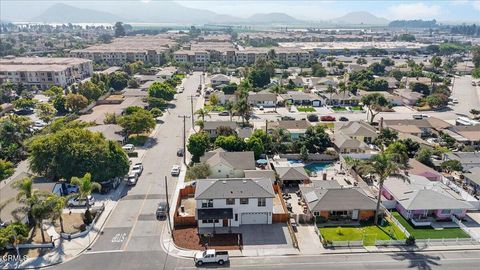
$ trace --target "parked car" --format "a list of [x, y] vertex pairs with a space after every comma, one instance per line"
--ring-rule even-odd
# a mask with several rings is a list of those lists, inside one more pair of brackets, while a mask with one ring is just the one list
[[313, 114], [309, 114], [307, 117], [308, 121], [313, 122], [318, 122], [319, 120], [319, 119], [318, 115]]
[[178, 89], [178, 93], [183, 93], [184, 91], [184, 87], [182, 86], [181, 85]]
[[143, 171], [143, 167], [142, 163], [135, 163], [132, 168], [132, 173], [136, 173], [139, 177], [141, 175]]
[[98, 183], [101, 185], [101, 189], [100, 192], [101, 194], [105, 194], [109, 193], [112, 189], [116, 189], [120, 184], [122, 179], [121, 177], [115, 177]]
[[457, 98], [453, 98], [452, 101], [453, 104], [458, 104], [459, 102]]
[[415, 114], [411, 116], [413, 117], [411, 118], [419, 120], [421, 119], [428, 118], [429, 116], [425, 114]]
[[127, 185], [133, 186], [134, 184], [135, 186], [138, 180], [138, 175], [135, 173], [130, 173], [127, 178]]
[[343, 116], [339, 118], [339, 121], [344, 121], [342, 122], [348, 121], [350, 120], [346, 117], [343, 117]]
[[322, 122], [323, 121], [335, 121], [336, 119], [335, 117], [328, 115], [327, 116], [323, 116], [320, 118]]
[[123, 146], [122, 149], [124, 150], [128, 153], [130, 153], [134, 152], [135, 148], [136, 147], [132, 144], [127, 144]]
[[69, 184], [67, 183], [65, 187], [67, 192], [67, 194], [78, 193], [79, 187], [76, 185]]
[[34, 113], [34, 109], [30, 107], [26, 108], [16, 109], [13, 110], [14, 114], [21, 115], [30, 115]]
[[472, 86], [476, 86], [476, 84], [473, 80], [471, 84]]
[[167, 217], [169, 211], [168, 210], [168, 206], [166, 202], [162, 201], [161, 201], [158, 206], [156, 211], [156, 215], [157, 219], [162, 219]]
[[281, 119], [283, 121], [293, 121], [296, 119], [290, 116], [282, 116]]
[[174, 165], [171, 170], [171, 175], [174, 176], [178, 176], [180, 173], [180, 166], [176, 165]]
[[261, 106], [260, 105], [259, 110], [263, 111], [265, 109], [263, 108], [265, 107]]
[[223, 111], [219, 113], [219, 116], [229, 116], [229, 112], [227, 111]]
[[184, 151], [183, 148], [178, 148], [177, 151], [177, 155], [178, 157], [182, 157], [184, 155]]
[[229, 261], [229, 258], [228, 251], [217, 251], [213, 249], [208, 249], [208, 250], [201, 252], [199, 252], [195, 253], [194, 257], [194, 261], [196, 265], [196, 266], [200, 266], [204, 264], [205, 263], [218, 263], [219, 265], [223, 265], [224, 263]]
[[[86, 204], [87, 200], [84, 198], [81, 199], [81, 198], [77, 196], [77, 197], [72, 198], [68, 201], [67, 205], [70, 207], [77, 207], [86, 206]], [[89, 205], [92, 206], [94, 205], [95, 201], [94, 197], [92, 195], [88, 195], [88, 197]]]

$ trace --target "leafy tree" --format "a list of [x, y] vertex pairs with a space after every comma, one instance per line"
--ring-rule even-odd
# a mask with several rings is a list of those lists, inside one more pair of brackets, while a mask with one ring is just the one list
[[432, 108], [438, 108], [446, 106], [448, 103], [448, 96], [447, 96], [440, 94], [434, 94], [427, 96], [426, 99], [425, 98], [427, 104]]
[[12, 175], [14, 173], [15, 169], [15, 168], [12, 162], [1, 159], [0, 160], [0, 181], [5, 179]]
[[441, 136], [441, 138], [448, 148], [450, 148], [450, 149], [455, 147], [456, 140], [448, 134], [446, 133], [441, 133], [440, 138]]
[[24, 109], [33, 108], [35, 104], [35, 102], [33, 99], [27, 98], [21, 98], [14, 101], [13, 104], [17, 109]]
[[88, 106], [88, 99], [82, 95], [80, 94], [75, 94], [71, 93], [66, 96], [65, 105], [66, 108], [75, 113], [77, 113]]
[[45, 91], [44, 90], [44, 95], [48, 96], [49, 97], [53, 97], [62, 96], [64, 94], [64, 90], [61, 87], [57, 86], [52, 86], [51, 88]]
[[433, 167], [433, 163], [431, 158], [432, 154], [432, 152], [429, 148], [423, 147], [419, 149], [415, 156], [415, 159], [425, 165], [430, 166], [428, 167]]
[[174, 96], [176, 92], [174, 88], [170, 85], [164, 82], [154, 82], [148, 89], [148, 93], [150, 97], [160, 98], [164, 100], [169, 101], [173, 100]]
[[365, 58], [359, 57], [356, 62], [358, 65], [363, 65], [367, 64], [367, 60]]
[[154, 118], [160, 117], [164, 114], [163, 113], [159, 108], [152, 108], [150, 111], [150, 112]]
[[430, 62], [433, 66], [436, 70], [437, 69], [442, 65], [442, 59], [438, 56], [434, 56], [430, 59]]
[[381, 65], [386, 66], [393, 66], [395, 65], [395, 61], [387, 57], [385, 58], [383, 58], [380, 63]]
[[155, 120], [150, 112], [142, 109], [129, 114], [127, 114], [119, 119], [119, 124], [124, 130], [128, 134], [137, 134], [149, 132], [156, 126]]
[[309, 156], [308, 150], [304, 144], [300, 149], [300, 157], [303, 161], [307, 161]]
[[394, 70], [391, 70], [389, 75], [393, 77], [398, 81], [402, 81], [400, 80], [402, 79], [404, 75], [403, 72], [397, 69], [392, 69]]
[[369, 173], [375, 175], [377, 180], [378, 186], [378, 191], [376, 211], [374, 222], [374, 224], [378, 224], [379, 218], [380, 205], [382, 194], [384, 181], [388, 179], [389, 177], [393, 177], [401, 179], [405, 179], [404, 175], [400, 173], [402, 168], [401, 164], [394, 162], [391, 156], [386, 153], [382, 152], [372, 157], [368, 162], [362, 163], [358, 169], [360, 171], [364, 174]]
[[66, 105], [66, 97], [64, 96], [56, 96], [52, 101], [53, 106], [56, 110], [58, 113], [63, 114], [67, 112]]
[[234, 94], [237, 90], [238, 86], [236, 83], [231, 83], [227, 85], [226, 85], [221, 89], [225, 94], [230, 95]]
[[252, 114], [252, 109], [246, 98], [241, 98], [235, 105], [235, 111], [241, 116], [243, 125], [244, 124], [246, 120], [247, 124]]
[[211, 106], [217, 106], [219, 102], [219, 99], [217, 95], [215, 94], [211, 94], [209, 97], [209, 102]]
[[398, 132], [392, 129], [388, 128], [383, 128], [377, 138], [375, 139], [374, 143], [378, 146], [382, 148], [384, 147], [388, 147], [391, 144], [398, 139]]
[[322, 65], [321, 63], [317, 63], [313, 65], [312, 66], [312, 76], [317, 77], [325, 77], [327, 75], [327, 71], [325, 69]]
[[164, 99], [150, 96], [148, 96], [147, 99], [148, 106], [150, 109], [157, 108], [161, 110], [165, 109], [167, 105], [167, 103]]
[[85, 97], [91, 102], [97, 100], [103, 93], [103, 89], [102, 89], [96, 84], [90, 81], [86, 81], [88, 82], [80, 83], [78, 84], [78, 88], [77, 92]]
[[50, 123], [54, 118], [57, 112], [55, 108], [49, 103], [43, 102], [36, 104], [36, 112], [38, 117], [43, 121], [47, 123]]
[[240, 138], [236, 136], [232, 135], [228, 136], [218, 136], [216, 139], [214, 144], [215, 148], [221, 148], [227, 151], [235, 152], [244, 151], [246, 148], [246, 143]]
[[287, 129], [281, 128], [277, 128], [272, 131], [272, 139], [274, 151], [278, 154], [279, 153], [285, 153], [287, 149], [287, 144], [291, 142], [291, 136]]
[[264, 130], [260, 129], [255, 129], [254, 131], [248, 140], [249, 143], [251, 139], [252, 140], [256, 140], [256, 139], [260, 140], [261, 143], [264, 150], [265, 153], [265, 151], [269, 152], [273, 151], [273, 140], [272, 135], [265, 132]]
[[385, 153], [390, 156], [393, 161], [397, 163], [399, 163], [406, 167], [409, 159], [407, 147], [400, 141], [395, 141], [388, 145], [389, 146], [385, 149]]
[[476, 67], [478, 68], [474, 68], [472, 71], [472, 77], [474, 78], [478, 78], [476, 79], [480, 78], [480, 67]]
[[460, 161], [458, 160], [447, 160], [443, 162], [442, 161], [441, 166], [442, 170], [449, 173], [454, 171], [458, 171], [459, 172], [463, 171], [463, 167]]
[[325, 127], [321, 125], [317, 125], [315, 126], [310, 126], [307, 130], [303, 136], [301, 136], [298, 142], [300, 150], [304, 146], [306, 147], [309, 153], [323, 153], [326, 149], [326, 148], [331, 146], [331, 141], [329, 135], [325, 131]]
[[234, 135], [232, 136], [237, 136], [236, 130], [232, 128], [227, 126], [220, 126], [216, 128], [216, 135], [219, 136], [229, 136]]
[[0, 159], [3, 159], [14, 162], [20, 161], [24, 157], [25, 153], [24, 141], [31, 136], [31, 129], [30, 131], [31, 122], [30, 118], [24, 116], [20, 116], [12, 114], [2, 118], [0, 118]]
[[377, 62], [373, 63], [369, 66], [369, 69], [376, 75], [380, 75], [384, 74], [385, 70], [385, 66], [379, 63], [375, 63]]
[[270, 81], [271, 76], [268, 70], [264, 68], [257, 68], [253, 67], [250, 71], [247, 78], [250, 83], [251, 83], [253, 87], [263, 87], [271, 82]]
[[122, 22], [116, 22], [114, 26], [114, 33], [115, 37], [121, 37], [126, 35], [126, 32], [124, 26]]
[[33, 172], [56, 180], [62, 178], [68, 179], [75, 176], [83, 175], [89, 171], [95, 179], [102, 180], [106, 180], [114, 177], [123, 176], [127, 173], [129, 168], [128, 157], [121, 147], [116, 143], [105, 139], [101, 133], [95, 133], [85, 129], [71, 125], [60, 129], [55, 132], [40, 136], [35, 138], [29, 142], [28, 147], [30, 151], [30, 167]]
[[260, 157], [261, 155], [265, 153], [265, 149], [263, 143], [261, 139], [256, 137], [251, 137], [247, 142], [246, 148], [250, 151], [253, 151], [254, 153], [255, 159], [261, 158]]
[[429, 95], [430, 93], [430, 89], [428, 85], [421, 83], [415, 82], [410, 84], [410, 89], [415, 92], [421, 93], [425, 95]]
[[110, 87], [112, 87], [115, 91], [119, 91], [122, 90], [127, 87], [128, 83], [128, 76], [126, 73], [122, 72], [116, 72], [112, 74], [110, 78]]
[[472, 56], [472, 61], [474, 64], [475, 68], [480, 68], [480, 46], [478, 45], [474, 46], [473, 46], [471, 50]]
[[379, 114], [382, 109], [388, 105], [388, 102], [384, 96], [378, 93], [373, 93], [362, 97], [361, 101], [367, 107], [370, 117], [370, 123], [373, 123], [375, 116]]
[[2, 250], [6, 248], [8, 244], [9, 244], [16, 248], [17, 252], [17, 255], [21, 256], [20, 255], [18, 249], [18, 244], [26, 240], [28, 236], [29, 230], [28, 226], [25, 224], [19, 222], [15, 222], [8, 225], [4, 228], [0, 228], [0, 250]]
[[120, 118], [119, 116], [118, 116], [114, 113], [105, 113], [105, 115], [103, 123], [106, 124], [117, 124]]
[[419, 149], [420, 148], [420, 144], [418, 142], [414, 141], [410, 138], [406, 138], [408, 139], [400, 140], [405, 146], [407, 150], [407, 153], [410, 158], [413, 158]]
[[185, 176], [187, 180], [205, 179], [209, 177], [210, 173], [210, 168], [208, 164], [201, 162], [203, 163], [198, 163], [187, 169], [186, 176]]
[[136, 81], [138, 80], [136, 80], [132, 78], [133, 79], [128, 80], [128, 87], [131, 88], [139, 88], [140, 86], [138, 82]]
[[192, 154], [192, 160], [196, 162], [198, 162], [200, 155], [201, 157], [210, 146], [210, 139], [208, 134], [204, 132], [199, 132], [194, 134], [193, 134], [189, 137], [187, 147], [188, 151]]
[[78, 195], [80, 199], [82, 199], [86, 200], [86, 205], [87, 211], [88, 211], [90, 207], [89, 200], [89, 196], [92, 192], [96, 190], [99, 191], [101, 190], [101, 186], [99, 183], [95, 182], [92, 181], [92, 177], [90, 173], [86, 173], [83, 177], [79, 178], [80, 177], [72, 177], [70, 182], [73, 186], [74, 185], [78, 186]]

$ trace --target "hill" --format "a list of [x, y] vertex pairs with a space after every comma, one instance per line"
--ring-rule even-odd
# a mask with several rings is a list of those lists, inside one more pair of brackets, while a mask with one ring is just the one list
[[352, 12], [345, 14], [345, 15], [335, 19], [331, 20], [333, 22], [338, 24], [353, 25], [386, 25], [390, 22], [388, 20], [384, 18], [378, 17], [368, 12], [362, 11], [358, 11], [360, 12]]

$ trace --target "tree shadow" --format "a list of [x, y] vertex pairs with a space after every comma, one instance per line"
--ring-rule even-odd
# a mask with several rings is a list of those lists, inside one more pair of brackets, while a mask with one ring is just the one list
[[440, 256], [435, 256], [420, 252], [422, 249], [415, 248], [411, 247], [401, 247], [402, 251], [397, 252], [391, 255], [390, 255], [394, 260], [401, 261], [408, 261], [409, 263], [408, 268], [423, 270], [429, 270], [433, 269], [432, 267], [442, 265], [438, 262], [441, 260]]

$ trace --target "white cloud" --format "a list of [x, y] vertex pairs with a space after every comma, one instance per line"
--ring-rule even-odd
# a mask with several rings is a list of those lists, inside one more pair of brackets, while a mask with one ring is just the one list
[[477, 1], [473, 1], [473, 4], [472, 2], [474, 9], [475, 7], [475, 9], [480, 11], [480, 0], [475, 0]]
[[407, 4], [403, 4], [392, 6], [388, 8], [389, 12], [394, 19], [430, 19], [441, 14], [441, 10], [440, 6], [436, 5], [427, 5], [423, 3], [409, 3]]
[[467, 0], [453, 0], [451, 1], [453, 5], [465, 5], [469, 3], [469, 1]]

